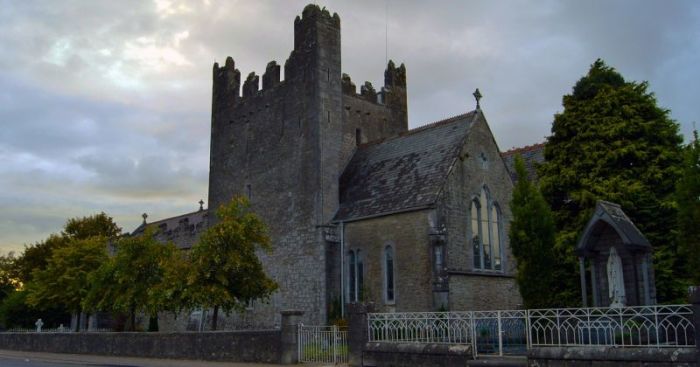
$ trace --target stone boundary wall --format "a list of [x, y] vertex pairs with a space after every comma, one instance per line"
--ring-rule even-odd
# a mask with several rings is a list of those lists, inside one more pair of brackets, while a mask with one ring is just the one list
[[590, 366], [624, 366], [698, 366], [696, 359], [696, 348], [691, 347], [681, 348], [639, 348], [627, 347], [623, 348], [617, 347], [537, 347], [528, 351], [528, 366], [547, 367], [574, 366], [585, 367]]
[[461, 367], [466, 366], [468, 361], [473, 359], [471, 345], [463, 345], [431, 344], [405, 343], [377, 343], [373, 342], [366, 344], [363, 353], [363, 365], [380, 367], [387, 366], [405, 366], [420, 367], [424, 366]]
[[84, 333], [0, 333], [0, 349], [39, 352], [84, 354], [154, 358], [191, 359], [239, 362], [254, 362], [279, 363], [281, 358], [281, 330], [276, 330], [258, 331], [213, 332], [149, 333], [140, 332]]

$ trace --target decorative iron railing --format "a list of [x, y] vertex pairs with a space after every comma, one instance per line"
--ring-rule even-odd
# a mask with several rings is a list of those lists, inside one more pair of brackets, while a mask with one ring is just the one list
[[458, 344], [471, 344], [473, 327], [472, 312], [408, 312], [406, 313], [379, 313], [369, 314], [369, 341], [404, 342], [441, 343]]
[[559, 309], [540, 309], [528, 311], [530, 340], [532, 346], [595, 346], [604, 345], [624, 347], [628, 346], [643, 347], [671, 347], [695, 345], [692, 307], [688, 305], [660, 305], [655, 306]]
[[636, 307], [514, 310], [458, 312], [417, 312], [395, 313], [372, 313], [368, 315], [368, 336], [370, 342], [402, 342], [464, 344], [472, 344], [475, 353], [488, 354], [513, 354], [524, 353], [530, 346], [597, 346], [604, 345], [626, 347], [662, 347], [695, 346], [692, 308], [688, 305], [661, 305]]

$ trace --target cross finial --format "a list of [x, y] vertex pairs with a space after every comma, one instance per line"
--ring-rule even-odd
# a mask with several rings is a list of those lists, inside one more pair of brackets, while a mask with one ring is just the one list
[[202, 211], [203, 209], [203, 207], [204, 201], [200, 199], [200, 201], [198, 202], [200, 205], [200, 206], [199, 210]]
[[148, 216], [147, 213], [143, 213], [142, 216], [143, 220], [143, 224], [146, 224], [146, 220]]
[[473, 94], [473, 95], [476, 100], [476, 109], [480, 109], [480, 100], [482, 97], [482, 96], [478, 88], [477, 88]]

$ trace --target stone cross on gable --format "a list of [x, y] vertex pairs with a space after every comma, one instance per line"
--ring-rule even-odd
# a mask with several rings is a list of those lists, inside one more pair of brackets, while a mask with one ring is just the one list
[[39, 318], [36, 322], [35, 324], [36, 328], [36, 332], [41, 332], [42, 327], [44, 324], [41, 318]]
[[200, 205], [200, 206], [199, 210], [202, 211], [203, 209], [203, 207], [204, 201], [200, 199], [200, 201], [198, 202]]
[[142, 216], [143, 220], [143, 224], [146, 224], [146, 220], [148, 216], [147, 213], [143, 213]]
[[473, 94], [474, 97], [476, 101], [476, 109], [480, 109], [480, 100], [482, 97], [482, 96], [478, 88], [477, 88]]

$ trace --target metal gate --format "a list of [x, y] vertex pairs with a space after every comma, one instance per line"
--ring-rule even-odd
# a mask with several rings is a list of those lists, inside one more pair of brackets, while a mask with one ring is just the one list
[[347, 331], [336, 326], [308, 326], [301, 324], [298, 331], [299, 361], [303, 363], [314, 362], [339, 364], [348, 362]]
[[526, 354], [528, 345], [528, 338], [527, 311], [523, 310], [502, 310], [500, 311], [474, 311], [472, 316], [474, 325], [473, 332], [473, 343], [475, 356], [479, 354], [490, 355], [519, 355]]

